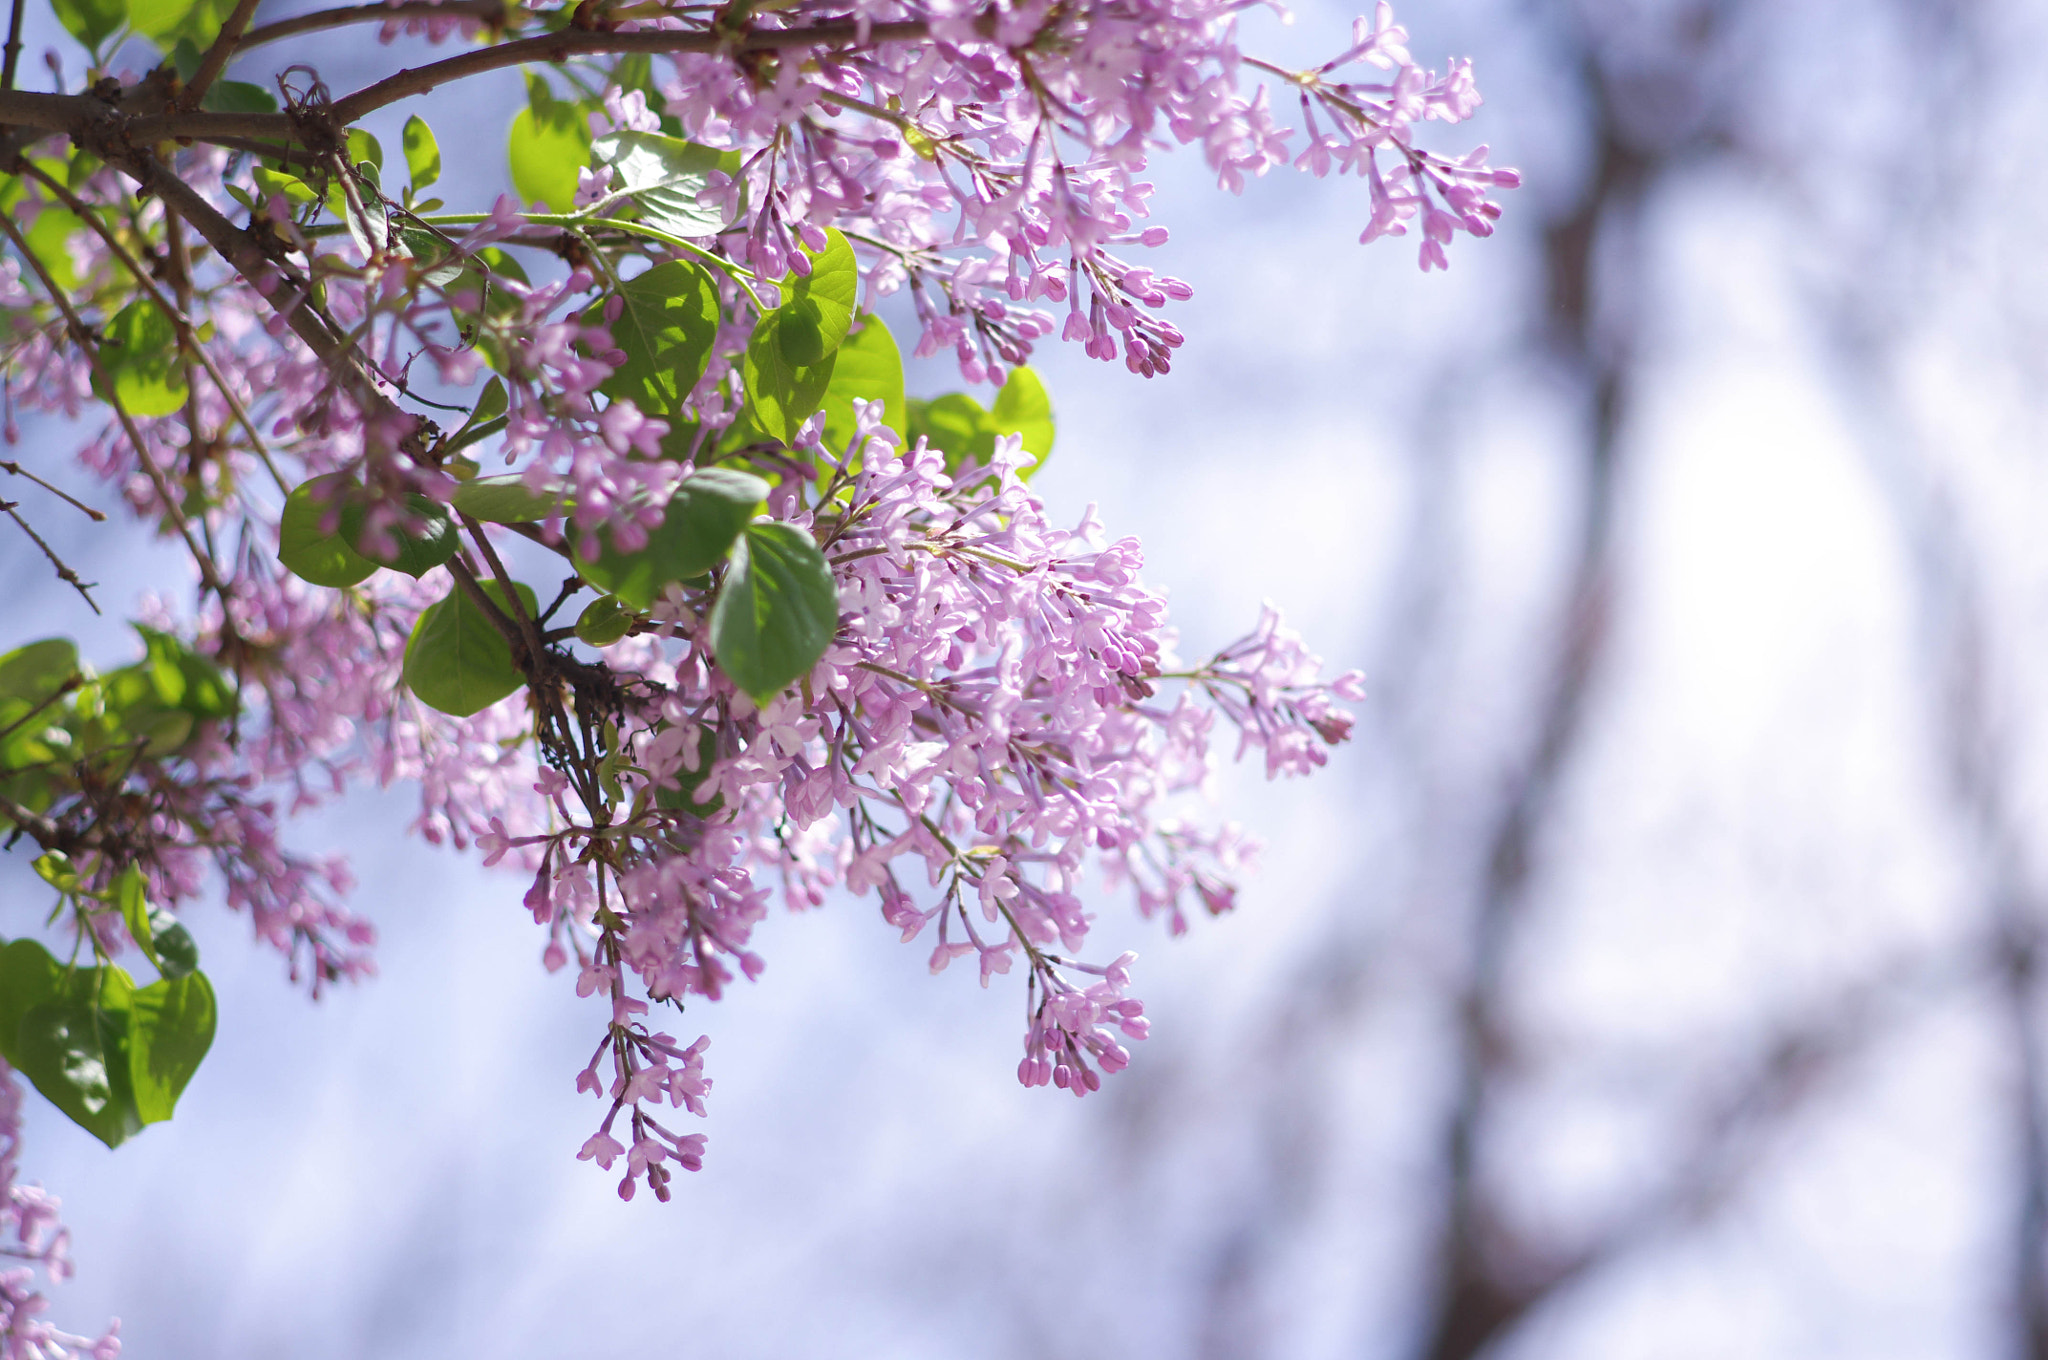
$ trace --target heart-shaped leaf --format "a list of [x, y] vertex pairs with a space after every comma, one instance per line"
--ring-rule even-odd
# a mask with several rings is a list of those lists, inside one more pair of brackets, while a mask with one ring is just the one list
[[885, 402], [884, 424], [907, 442], [905, 383], [900, 352], [891, 334], [878, 316], [869, 315], [838, 349], [823, 404], [826, 414], [824, 445], [835, 458], [844, 455], [856, 429], [853, 399]]
[[459, 547], [458, 527], [447, 507], [419, 493], [410, 491], [403, 497], [403, 513], [395, 518], [385, 518], [377, 530], [372, 531], [367, 507], [361, 498], [343, 497], [339, 528], [344, 542], [372, 563], [393, 568], [415, 578], [451, 559]]
[[[403, 679], [421, 701], [440, 712], [467, 718], [524, 687], [525, 677], [513, 663], [509, 643], [491, 618], [484, 613], [458, 584], [449, 596], [422, 611], [407, 643], [402, 666]], [[482, 582], [483, 591], [503, 610], [508, 610], [506, 598], [497, 581]], [[538, 613], [535, 592], [521, 583], [517, 590], [530, 618]]]
[[128, 1069], [136, 1114], [143, 1125], [170, 1119], [178, 1099], [210, 1048], [218, 1020], [214, 993], [204, 973], [194, 972], [178, 977], [166, 977], [134, 993], [130, 1003], [127, 1030]]
[[710, 629], [716, 663], [741, 689], [763, 703], [810, 670], [830, 645], [838, 625], [837, 589], [828, 564], [808, 532], [786, 523], [751, 523], [733, 550], [732, 564], [713, 608]]
[[[613, 343], [626, 357], [599, 388], [606, 396], [632, 401], [645, 415], [665, 415], [678, 411], [706, 369], [719, 326], [719, 304], [716, 286], [703, 268], [681, 260], [663, 263], [621, 283], [619, 315], [608, 326]], [[584, 314], [585, 324], [603, 324], [603, 303]]]
[[723, 561], [764, 500], [770, 488], [758, 477], [728, 469], [710, 468], [685, 479], [665, 508], [663, 523], [649, 534], [646, 546], [637, 552], [621, 553], [612, 547], [608, 531], [599, 533], [600, 554], [594, 562], [586, 562], [580, 551], [575, 559], [583, 578], [638, 609], [649, 609], [667, 585], [699, 576]]
[[539, 521], [561, 511], [565, 503], [562, 493], [542, 494], [530, 489], [520, 473], [475, 478], [461, 484], [451, 498], [453, 508], [479, 521], [513, 524]]
[[702, 200], [710, 171], [721, 171], [729, 176], [737, 174], [743, 159], [738, 151], [722, 151], [658, 133], [632, 130], [611, 133], [592, 142], [591, 150], [596, 163], [613, 167], [612, 191], [632, 194], [641, 206], [641, 219], [659, 230], [683, 237], [707, 237], [722, 230], [732, 219], [719, 205]]
[[333, 473], [303, 483], [288, 494], [280, 520], [279, 558], [285, 567], [312, 584], [337, 588], [355, 585], [377, 571], [377, 565], [354, 550], [340, 535], [340, 495], [350, 483], [345, 474]]

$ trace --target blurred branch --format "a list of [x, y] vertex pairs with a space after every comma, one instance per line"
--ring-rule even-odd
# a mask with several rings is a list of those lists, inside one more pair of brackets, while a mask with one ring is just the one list
[[2009, 736], [1998, 727], [1984, 572], [1952, 490], [1944, 484], [1900, 393], [1905, 389], [1893, 359], [1894, 334], [1871, 324], [1855, 294], [1844, 291], [1830, 307], [1831, 347], [1846, 401], [1911, 564], [1927, 663], [1931, 726], [1961, 835], [1979, 872], [1996, 989], [2013, 1061], [2012, 1134], [2019, 1150], [2012, 1258], [2011, 1300], [2021, 1353], [2033, 1360], [2048, 1360], [2048, 1061], [2040, 1034], [2041, 1001], [2042, 891], [2029, 871], [2026, 829], [2014, 810]]

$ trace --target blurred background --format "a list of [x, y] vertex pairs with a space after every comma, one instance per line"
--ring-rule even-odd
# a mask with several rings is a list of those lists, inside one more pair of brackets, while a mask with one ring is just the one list
[[[1494, 240], [1456, 244], [1449, 275], [1419, 276], [1409, 241], [1359, 248], [1364, 186], [1278, 172], [1229, 198], [1189, 152], [1157, 165], [1163, 266], [1197, 288], [1175, 318], [1192, 337], [1172, 375], [1148, 383], [1061, 345], [1041, 356], [1061, 435], [1039, 488], [1063, 520], [1096, 501], [1111, 532], [1140, 534], [1193, 657], [1235, 638], [1272, 598], [1335, 665], [1363, 667], [1371, 692], [1355, 741], [1303, 784], [1227, 774], [1212, 815], [1244, 820], [1270, 847], [1233, 914], [1171, 942], [1104, 896], [1094, 953], [1133, 947], [1155, 1034], [1094, 1100], [1016, 1086], [1021, 996], [926, 968], [867, 905], [843, 901], [763, 927], [764, 978], [688, 1018], [713, 1036], [709, 1160], [666, 1207], [573, 1160], [600, 1109], [571, 1091], [602, 1017], [543, 971], [515, 881], [404, 839], [408, 792], [363, 796], [300, 827], [301, 845], [350, 847], [381, 939], [381, 978], [310, 1006], [224, 912], [194, 914], [224, 1023], [177, 1119], [113, 1154], [38, 1106], [24, 1165], [63, 1197], [80, 1269], [54, 1313], [78, 1331], [118, 1313], [131, 1355], [1202, 1358], [2048, 1357], [2048, 1031], [2040, 977], [2048, 818], [2048, 467], [2039, 453], [2048, 294], [2037, 238], [2048, 121], [2048, 4], [2037, 0], [1411, 0], [1399, 10], [1419, 60], [1471, 54], [1488, 102], [1474, 125], [1434, 133], [1440, 151], [1484, 141], [1525, 175]], [[497, 189], [518, 78], [504, 74], [431, 106], [458, 198]], [[124, 658], [117, 624], [94, 633], [36, 559], [11, 549], [0, 568], [11, 638], [69, 630]], [[1246, 49], [1305, 66], [1342, 49], [1352, 11], [1319, 3], [1245, 19]], [[410, 57], [321, 38], [299, 52], [341, 90]], [[82, 530], [65, 541], [124, 599], [166, 559], [112, 557]], [[54, 464], [73, 434], [44, 425], [27, 443]], [[936, 365], [913, 376], [914, 392], [954, 385]], [[28, 893], [18, 854], [0, 889]]]

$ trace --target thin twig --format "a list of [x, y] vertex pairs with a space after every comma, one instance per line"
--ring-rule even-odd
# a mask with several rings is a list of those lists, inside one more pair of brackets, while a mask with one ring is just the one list
[[[42, 183], [67, 209], [90, 226], [158, 308], [169, 318], [183, 348], [201, 364], [250, 440], [254, 452], [263, 463], [281, 492], [289, 494], [290, 486], [273, 461], [266, 442], [244, 406], [201, 343], [184, 308], [188, 305], [189, 285], [179, 215], [166, 215], [172, 266], [184, 296], [176, 307], [164, 297], [150, 276], [94, 210], [31, 161], [21, 160], [22, 170]], [[197, 389], [188, 376], [188, 387]]]
[[60, 287], [37, 256], [29, 248], [10, 218], [0, 213], [0, 229], [28, 263], [68, 323], [75, 342], [79, 344], [99, 382], [99, 389], [136, 451], [137, 460], [151, 480], [207, 584], [225, 603], [229, 596], [213, 562], [193, 536], [184, 512], [147, 452], [147, 444], [121, 400], [101, 358], [91, 329], [87, 327]]
[[26, 479], [61, 499], [83, 513], [94, 522], [103, 522], [106, 518], [104, 513], [84, 503], [30, 471], [21, 467], [19, 463], [11, 460], [0, 460], [0, 470]]
[[0, 740], [4, 740], [26, 725], [42, 712], [64, 696], [79, 688], [83, 681], [80, 675], [73, 673], [55, 690], [18, 718], [0, 729]]
[[457, 510], [457, 515], [482, 552], [492, 572], [505, 594], [509, 611], [518, 625], [533, 665], [537, 667], [544, 652], [538, 630], [519, 596], [515, 585], [481, 524], [468, 514]]
[[339, 7], [297, 15], [250, 30], [241, 40], [240, 51], [298, 35], [368, 22], [389, 22], [414, 18], [468, 17], [480, 20], [493, 29], [503, 28], [508, 15], [504, 0], [450, 0], [444, 4], [423, 0], [398, 4], [367, 4]]
[[97, 583], [86, 583], [63, 561], [18, 512], [16, 502], [0, 501], [0, 512], [6, 513], [42, 552], [52, 565], [58, 578], [78, 591], [95, 614], [102, 613], [89, 592]]
[[577, 55], [738, 51], [769, 51], [866, 41], [870, 44], [919, 41], [929, 36], [929, 26], [922, 21], [871, 24], [864, 35], [860, 25], [850, 21], [825, 23], [792, 29], [750, 31], [738, 37], [706, 31], [562, 32], [502, 43], [420, 67], [406, 69], [337, 101], [329, 112], [344, 126], [379, 108], [434, 89], [438, 85], [488, 71], [530, 63], [562, 63]]

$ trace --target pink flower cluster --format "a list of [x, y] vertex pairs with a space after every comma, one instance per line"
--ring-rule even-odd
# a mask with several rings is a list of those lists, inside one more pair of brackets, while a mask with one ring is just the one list
[[[78, 455], [151, 531], [184, 545], [200, 573], [197, 605], [144, 609], [234, 676], [239, 714], [123, 776], [154, 900], [175, 909], [213, 882], [313, 987], [370, 972], [371, 928], [344, 909], [347, 866], [285, 850], [283, 822], [361, 782], [417, 784], [417, 833], [532, 875], [523, 903], [547, 935], [542, 960], [609, 1008], [600, 1042], [575, 1087], [606, 1107], [579, 1156], [667, 1199], [673, 1170], [700, 1167], [706, 1140], [663, 1121], [706, 1113], [705, 1038], [684, 1046], [655, 1016], [763, 972], [753, 935], [775, 896], [803, 911], [841, 892], [873, 899], [888, 929], [928, 945], [932, 973], [969, 959], [982, 986], [1019, 973], [1027, 1007], [1019, 1081], [1086, 1094], [1126, 1064], [1149, 1023], [1130, 987], [1133, 955], [1089, 962], [1092, 889], [1123, 891], [1177, 934], [1193, 911], [1227, 912], [1253, 845], [1236, 829], [1196, 827], [1173, 804], [1207, 778], [1218, 718], [1274, 777], [1310, 772], [1350, 733], [1358, 676], [1323, 679], [1321, 664], [1269, 608], [1250, 635], [1201, 663], [1183, 664], [1135, 540], [1110, 538], [1090, 511], [1065, 528], [1027, 485], [1019, 439], [1000, 440], [985, 465], [889, 433], [880, 403], [859, 403], [849, 446], [821, 449], [822, 413], [787, 450], [731, 440], [721, 456], [773, 477], [769, 514], [823, 549], [838, 593], [839, 629], [808, 675], [759, 703], [730, 682], [712, 654], [711, 588], [677, 583], [592, 663], [558, 626], [527, 651], [529, 690], [462, 720], [428, 710], [401, 682], [406, 641], [422, 611], [457, 588], [450, 567], [322, 589], [286, 573], [275, 558], [281, 501], [300, 480], [339, 471], [365, 484], [365, 551], [418, 521], [405, 496], [453, 497], [457, 461], [494, 455], [562, 507], [526, 535], [558, 549], [568, 531], [633, 552], [749, 402], [748, 343], [787, 271], [806, 272], [835, 227], [853, 244], [871, 307], [907, 287], [924, 357], [949, 350], [970, 382], [999, 380], [1051, 333], [1146, 376], [1167, 372], [1185, 336], [1163, 313], [1192, 288], [1134, 261], [1169, 238], [1149, 217], [1148, 157], [1171, 143], [1198, 145], [1225, 189], [1283, 164], [1365, 180], [1367, 240], [1419, 231], [1422, 268], [1444, 268], [1454, 234], [1488, 235], [1515, 173], [1417, 148], [1423, 123], [1464, 121], [1480, 103], [1466, 62], [1425, 70], [1384, 3], [1322, 67], [1291, 72], [1239, 51], [1236, 0], [803, 0], [741, 13], [712, 49], [656, 57], [652, 90], [607, 90], [594, 131], [671, 128], [736, 157], [700, 194], [731, 226], [691, 247], [594, 218], [623, 204], [611, 167], [584, 169], [573, 202], [544, 215], [503, 197], [490, 212], [428, 220], [331, 153], [299, 205], [221, 146], [160, 151], [206, 212], [171, 208], [98, 159], [7, 185], [12, 230], [76, 208], [114, 225], [66, 234], [39, 279], [0, 254], [0, 406], [13, 444], [18, 409], [80, 416], [106, 394], [82, 345], [133, 306], [170, 322], [183, 395], [108, 422]], [[622, 365], [619, 284], [639, 266], [686, 257], [717, 271], [717, 334], [696, 388], [658, 416], [604, 393]], [[0, 1067], [0, 1251], [26, 1264], [0, 1272], [0, 1360], [115, 1351], [44, 1325], [32, 1270], [65, 1271], [54, 1201], [15, 1183], [21, 1087]], [[465, 442], [421, 412], [486, 380], [504, 401]], [[481, 21], [467, 5], [453, 14], [391, 14], [379, 35], [475, 33]], [[172, 247], [211, 213], [262, 255]], [[704, 16], [688, 7], [620, 27], [703, 34]], [[329, 170], [351, 197], [345, 224], [319, 221]], [[1278, 122], [1272, 91], [1293, 88], [1303, 125]], [[317, 81], [292, 93], [295, 117], [318, 117]], [[470, 530], [486, 562], [511, 531]], [[531, 283], [506, 247], [546, 264]], [[543, 685], [533, 650], [560, 664]]]
[[121, 1352], [117, 1320], [97, 1339], [67, 1333], [44, 1320], [49, 1300], [35, 1288], [37, 1268], [53, 1283], [70, 1277], [69, 1234], [59, 1223], [60, 1202], [37, 1187], [18, 1183], [23, 1090], [12, 1069], [0, 1060], [0, 1360], [110, 1360]]
[[[1227, 911], [1244, 846], [1234, 830], [1205, 834], [1162, 812], [1162, 799], [1205, 778], [1212, 721], [1220, 711], [1279, 775], [1310, 770], [1350, 726], [1336, 699], [1358, 695], [1355, 673], [1322, 683], [1318, 663], [1270, 613], [1255, 634], [1196, 667], [1178, 665], [1162, 599], [1142, 586], [1137, 542], [1106, 539], [1090, 512], [1075, 529], [1058, 528], [1018, 473], [1031, 462], [1014, 437], [1000, 441], [990, 464], [951, 471], [938, 448], [898, 449], [876, 403], [863, 406], [855, 446], [823, 461], [819, 484], [777, 506], [783, 520], [808, 526], [832, 561], [842, 603], [839, 639], [798, 686], [762, 708], [732, 687], [711, 661], [700, 606], [676, 592], [662, 611], [667, 641], [630, 640], [610, 649], [613, 668], [641, 677], [649, 697], [620, 737], [627, 789], [600, 821], [581, 815], [569, 780], [549, 769], [535, 781], [550, 829], [521, 836], [501, 823], [479, 841], [489, 856], [540, 852], [528, 906], [550, 929], [550, 962], [577, 961], [579, 995], [603, 995], [611, 1008], [605, 1039], [577, 1087], [608, 1100], [607, 1114], [583, 1154], [605, 1166], [625, 1148], [612, 1128], [630, 1110], [633, 1150], [621, 1193], [669, 1159], [690, 1168], [702, 1158], [702, 1136], [677, 1137], [653, 1116], [661, 1099], [702, 1114], [701, 1049], [647, 1030], [649, 1005], [718, 998], [734, 977], [763, 971], [750, 941], [775, 880], [792, 909], [818, 906], [834, 886], [872, 897], [905, 942], [932, 933], [931, 971], [972, 956], [982, 986], [1023, 964], [1029, 1015], [1020, 1080], [1085, 1094], [1129, 1061], [1123, 1042], [1146, 1034], [1142, 1003], [1128, 994], [1131, 954], [1103, 966], [1082, 961], [1092, 919], [1080, 892], [1091, 871], [1134, 888], [1141, 909], [1185, 929], [1184, 900]], [[618, 870], [593, 869], [591, 846], [603, 840]], [[647, 795], [687, 789], [673, 811]]]

